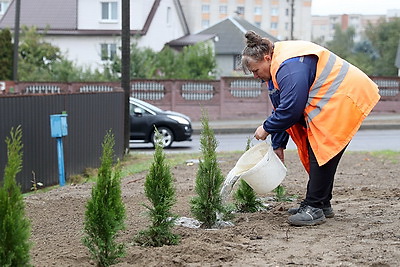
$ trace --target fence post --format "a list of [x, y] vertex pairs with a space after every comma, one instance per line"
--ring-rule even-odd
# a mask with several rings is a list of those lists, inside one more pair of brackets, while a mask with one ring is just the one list
[[175, 109], [176, 105], [176, 94], [178, 89], [177, 86], [177, 82], [174, 80], [169, 83], [169, 85], [171, 92], [171, 110], [177, 110]]
[[224, 118], [224, 105], [225, 99], [224, 95], [225, 93], [226, 81], [224, 77], [221, 77], [220, 80], [220, 84], [219, 88], [220, 92], [220, 110], [219, 115], [220, 119]]

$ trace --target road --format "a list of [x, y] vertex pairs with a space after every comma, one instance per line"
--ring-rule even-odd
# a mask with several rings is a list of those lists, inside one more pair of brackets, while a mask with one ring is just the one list
[[[400, 130], [360, 130], [355, 136], [348, 147], [346, 151], [372, 151], [387, 150], [400, 151]], [[246, 146], [247, 139], [252, 136], [252, 133], [248, 134], [227, 134], [215, 135], [218, 141], [217, 152], [228, 151], [244, 151]], [[165, 149], [165, 153], [179, 153], [184, 152], [188, 153], [199, 152], [200, 148], [199, 135], [192, 135], [192, 141], [178, 142], [173, 143], [171, 148]], [[151, 144], [131, 144], [131, 151], [142, 152], [153, 152], [153, 148]], [[287, 149], [292, 150], [296, 149], [294, 144], [290, 139]], [[253, 140], [251, 144], [257, 144], [258, 140]]]

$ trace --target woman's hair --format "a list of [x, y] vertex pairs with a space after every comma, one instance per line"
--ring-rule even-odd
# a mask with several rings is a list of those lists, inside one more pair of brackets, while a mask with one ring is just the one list
[[260, 61], [263, 60], [264, 56], [268, 54], [272, 54], [274, 46], [272, 42], [267, 38], [264, 38], [257, 34], [253, 31], [249, 31], [245, 33], [246, 43], [246, 47], [243, 49], [242, 54], [242, 58], [241, 62], [242, 64], [242, 68], [247, 74], [248, 70], [247, 66], [248, 64], [248, 59], [250, 58], [256, 61]]

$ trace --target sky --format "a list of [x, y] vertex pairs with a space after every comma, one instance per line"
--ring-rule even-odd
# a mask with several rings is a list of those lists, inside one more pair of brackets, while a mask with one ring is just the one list
[[312, 0], [311, 15], [321, 15], [344, 14], [356, 14], [371, 15], [386, 14], [388, 9], [400, 9], [400, 0]]

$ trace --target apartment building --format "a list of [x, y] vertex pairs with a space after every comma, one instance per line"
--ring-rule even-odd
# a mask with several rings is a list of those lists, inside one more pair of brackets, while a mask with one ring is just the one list
[[322, 44], [332, 40], [334, 36], [335, 29], [335, 25], [339, 24], [342, 30], [346, 30], [350, 27], [353, 27], [355, 30], [355, 36], [354, 41], [360, 41], [367, 26], [370, 22], [373, 25], [377, 24], [380, 20], [384, 20], [388, 21], [392, 19], [400, 17], [400, 9], [389, 9], [386, 14], [378, 15], [345, 14], [340, 14], [325, 16], [312, 16], [312, 41]]
[[319, 16], [312, 16], [312, 41], [317, 42], [315, 43], [323, 44], [329, 41], [333, 40], [336, 25], [339, 25], [343, 31], [347, 30], [349, 27], [353, 27], [355, 31], [354, 41], [357, 42], [361, 40], [363, 36], [365, 29], [369, 23], [373, 24], [377, 24], [381, 19], [385, 19], [387, 17], [384, 15], [372, 15], [350, 14], [343, 14], [339, 15]]
[[186, 18], [187, 23], [191, 33], [196, 33], [208, 28], [233, 15], [238, 15], [264, 31], [281, 40], [298, 39], [307, 40], [311, 40], [311, 0], [195, 0], [181, 0], [181, 4]]

